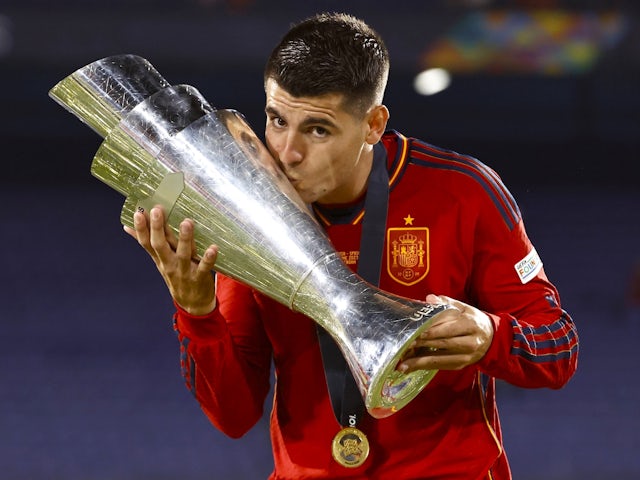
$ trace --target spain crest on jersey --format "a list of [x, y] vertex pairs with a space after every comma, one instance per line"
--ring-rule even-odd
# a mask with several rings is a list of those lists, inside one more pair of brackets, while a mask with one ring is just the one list
[[412, 228], [389, 228], [387, 231], [387, 269], [390, 276], [396, 281], [404, 285], [410, 286], [415, 284], [427, 276], [429, 269], [429, 229], [425, 227], [423, 228]]

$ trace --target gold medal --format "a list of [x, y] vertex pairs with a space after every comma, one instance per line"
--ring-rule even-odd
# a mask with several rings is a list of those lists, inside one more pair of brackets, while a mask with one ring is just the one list
[[339, 431], [334, 438], [332, 444], [332, 455], [335, 461], [341, 465], [348, 468], [354, 468], [363, 464], [369, 455], [369, 444], [366, 435], [355, 427], [346, 427]]

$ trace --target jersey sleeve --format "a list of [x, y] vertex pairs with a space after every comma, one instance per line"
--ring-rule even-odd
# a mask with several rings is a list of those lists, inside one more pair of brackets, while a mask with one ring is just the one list
[[470, 294], [478, 307], [490, 314], [494, 325], [494, 336], [491, 347], [479, 364], [479, 368], [485, 373], [518, 386], [533, 388], [539, 387], [560, 388], [570, 379], [577, 367], [578, 339], [576, 328], [569, 314], [562, 309], [558, 292], [546, 276], [542, 261], [527, 235], [520, 211], [513, 197], [494, 173], [489, 171], [492, 181], [486, 184], [478, 196], [474, 240], [474, 253]]
[[247, 432], [262, 417], [265, 400], [270, 388], [270, 374], [271, 348], [260, 319], [260, 313], [251, 289], [218, 273], [216, 290], [217, 306], [211, 314], [204, 316], [192, 316], [177, 306], [177, 311], [174, 317], [174, 325], [180, 344], [182, 373], [187, 386], [195, 396], [201, 407], [212, 423], [221, 431], [231, 437], [238, 438]]

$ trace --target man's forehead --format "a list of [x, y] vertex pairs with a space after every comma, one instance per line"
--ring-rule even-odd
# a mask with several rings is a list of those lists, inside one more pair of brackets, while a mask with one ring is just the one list
[[336, 93], [330, 93], [317, 96], [294, 96], [278, 84], [275, 80], [269, 79], [265, 85], [266, 101], [266, 108], [277, 111], [284, 110], [296, 110], [314, 112], [314, 114], [325, 114], [333, 117], [341, 113], [346, 113], [344, 101], [344, 95]]

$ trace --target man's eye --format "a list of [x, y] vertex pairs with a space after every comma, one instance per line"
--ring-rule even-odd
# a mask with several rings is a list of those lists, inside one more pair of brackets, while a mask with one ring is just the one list
[[271, 119], [270, 120], [273, 125], [274, 126], [280, 128], [286, 125], [285, 121], [280, 117], [271, 117]]
[[329, 132], [326, 128], [318, 126], [312, 128], [312, 133], [317, 136], [320, 137], [324, 137], [328, 135], [330, 133]]

